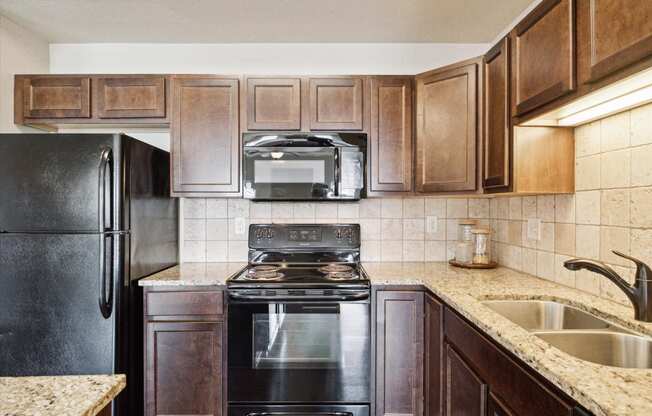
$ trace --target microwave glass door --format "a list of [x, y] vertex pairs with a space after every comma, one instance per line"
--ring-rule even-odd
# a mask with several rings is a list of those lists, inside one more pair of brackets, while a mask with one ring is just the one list
[[337, 154], [336, 149], [332, 147], [320, 148], [266, 148], [244, 149], [244, 196], [248, 198], [263, 199], [294, 199], [299, 200], [322, 199], [330, 197], [336, 194], [336, 174], [335, 169]]

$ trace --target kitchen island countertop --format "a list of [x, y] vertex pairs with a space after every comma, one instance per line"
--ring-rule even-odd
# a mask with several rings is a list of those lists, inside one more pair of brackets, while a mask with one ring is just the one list
[[[422, 286], [440, 298], [456, 311], [486, 333], [495, 341], [520, 359], [597, 416], [619, 416], [652, 415], [652, 370], [640, 369], [627, 369], [604, 366], [580, 360], [562, 352], [482, 304], [483, 300], [498, 299], [535, 299], [556, 301], [578, 307], [645, 335], [652, 335], [652, 323], [644, 323], [633, 320], [633, 307], [606, 300], [578, 290], [503, 267], [490, 270], [471, 270], [455, 268], [443, 262], [363, 263], [374, 288], [409, 286]], [[246, 264], [240, 263], [185, 263], [142, 280], [140, 284], [144, 286], [191, 286], [195, 285], [214, 286], [224, 286], [227, 278]]]
[[81, 376], [46, 376], [24, 377], [0, 377], [0, 416], [93, 416], [98, 414], [126, 387], [126, 375], [83, 375]]

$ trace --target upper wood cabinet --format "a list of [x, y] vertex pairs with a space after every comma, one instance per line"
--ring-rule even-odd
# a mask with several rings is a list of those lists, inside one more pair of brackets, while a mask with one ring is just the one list
[[363, 77], [329, 77], [327, 78], [309, 78], [309, 110], [310, 130], [363, 130]]
[[472, 60], [419, 75], [416, 79], [416, 174], [415, 183], [417, 192], [475, 191], [476, 187], [476, 159], [478, 132], [478, 60]]
[[169, 92], [167, 75], [118, 75], [16, 75], [14, 95], [14, 120], [16, 124], [26, 124], [46, 126], [54, 126], [70, 124], [118, 124], [168, 125]]
[[408, 192], [412, 190], [413, 172], [412, 99], [412, 77], [391, 77], [373, 77], [370, 81], [370, 92], [371, 122], [368, 147], [369, 163], [369, 192]]
[[484, 139], [483, 154], [483, 186], [485, 190], [509, 190], [511, 183], [512, 135], [510, 105], [510, 59], [509, 38], [504, 38], [486, 54], [483, 61], [484, 68], [483, 119]]
[[246, 106], [247, 130], [301, 130], [301, 78], [259, 78], [251, 77], [246, 79]]
[[178, 196], [223, 195], [239, 195], [240, 189], [239, 90], [239, 79], [235, 78], [215, 76], [181, 76], [172, 78], [173, 100], [171, 123], [172, 183], [172, 194]]
[[423, 407], [424, 388], [423, 383], [424, 327], [424, 293], [407, 291], [378, 291], [376, 299], [376, 399], [376, 416], [400, 415], [424, 416]]
[[582, 53], [582, 58], [579, 64], [580, 82], [589, 83], [597, 81], [639, 61], [652, 55], [652, 1], [646, 0], [580, 0], [578, 4], [578, 45]]
[[91, 114], [91, 108], [90, 104], [91, 92], [90, 88], [91, 82], [89, 77], [81, 76], [27, 76], [16, 78], [15, 91], [15, 106], [22, 109], [21, 118], [30, 119], [53, 119], [76, 118], [88, 118]]
[[575, 48], [575, 0], [544, 0], [511, 31], [512, 44], [514, 49], [512, 82], [513, 94], [513, 115], [519, 116], [555, 100], [575, 90], [576, 85], [575, 66], [576, 53]]
[[162, 118], [166, 116], [166, 78], [162, 76], [136, 77], [137, 76], [121, 77], [97, 77], [96, 103], [97, 107], [97, 117], [102, 119], [113, 118]]

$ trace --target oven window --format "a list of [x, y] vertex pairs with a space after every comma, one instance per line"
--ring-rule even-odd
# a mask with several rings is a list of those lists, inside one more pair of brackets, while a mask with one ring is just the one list
[[341, 369], [347, 366], [345, 361], [348, 357], [342, 352], [342, 342], [346, 341], [347, 330], [339, 312], [339, 305], [310, 305], [270, 304], [268, 313], [253, 314], [253, 353], [252, 362], [255, 369]]
[[264, 183], [325, 183], [325, 160], [256, 160], [254, 163], [254, 170], [255, 174], [254, 181], [259, 184]]

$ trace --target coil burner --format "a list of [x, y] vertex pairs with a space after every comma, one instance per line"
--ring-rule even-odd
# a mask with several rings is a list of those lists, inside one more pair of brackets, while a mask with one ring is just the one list
[[255, 266], [248, 270], [247, 274], [247, 278], [253, 280], [275, 280], [283, 278], [284, 274], [279, 272], [280, 267], [271, 265], [263, 265], [259, 266]]
[[[353, 271], [353, 267], [348, 265], [338, 264], [330, 264], [328, 265], [317, 268], [319, 269], [317, 270], [323, 273], [330, 274], [347, 272], [351, 272]], [[353, 273], [348, 273], [351, 274]]]

